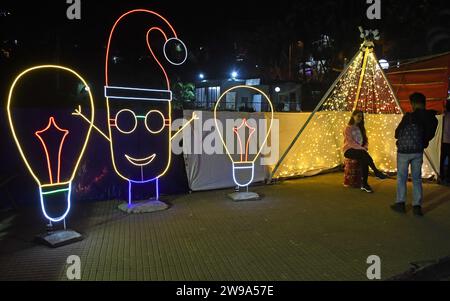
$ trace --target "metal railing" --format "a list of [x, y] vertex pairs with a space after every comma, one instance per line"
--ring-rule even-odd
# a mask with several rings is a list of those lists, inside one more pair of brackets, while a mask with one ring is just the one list
[[[230, 111], [253, 112], [266, 112], [270, 111], [269, 104], [267, 103], [263, 103], [255, 105], [250, 103], [244, 104], [237, 104], [234, 102], [230, 102], [222, 101], [219, 106], [218, 110], [223, 111]], [[301, 104], [297, 102], [282, 102], [280, 103], [273, 103], [274, 111], [281, 112], [301, 112]], [[183, 104], [184, 109], [211, 111], [214, 110], [215, 102], [211, 103], [199, 102], [192, 102]]]

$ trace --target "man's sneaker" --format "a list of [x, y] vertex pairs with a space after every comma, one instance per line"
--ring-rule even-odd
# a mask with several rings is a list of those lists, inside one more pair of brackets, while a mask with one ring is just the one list
[[421, 209], [421, 206], [413, 206], [413, 212], [415, 216], [422, 216], [424, 215]]
[[382, 180], [385, 179], [389, 178], [389, 176], [382, 172], [376, 172], [375, 175], [377, 178]]
[[367, 184], [363, 184], [361, 187], [361, 190], [366, 191], [364, 192], [372, 193], [373, 191], [371, 187]]
[[396, 203], [390, 206], [390, 208], [394, 211], [400, 213], [406, 213], [406, 208], [405, 203]]

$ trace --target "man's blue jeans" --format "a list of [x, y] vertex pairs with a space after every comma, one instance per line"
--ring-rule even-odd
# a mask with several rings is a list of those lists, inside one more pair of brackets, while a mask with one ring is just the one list
[[407, 188], [408, 172], [409, 165], [411, 165], [411, 171], [413, 186], [413, 206], [421, 206], [423, 198], [422, 181], [422, 175], [423, 153], [407, 154], [397, 153], [397, 198], [396, 203], [406, 203]]

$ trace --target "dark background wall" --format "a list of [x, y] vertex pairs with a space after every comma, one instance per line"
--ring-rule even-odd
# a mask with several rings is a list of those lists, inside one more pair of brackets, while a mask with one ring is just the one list
[[[128, 183], [115, 174], [111, 161], [109, 143], [99, 134], [93, 130], [86, 150], [78, 169], [77, 174], [72, 185], [73, 201], [98, 201], [116, 199], [127, 199], [128, 189]], [[12, 137], [5, 109], [6, 103], [2, 104], [0, 123], [0, 135], [1, 139], [0, 148], [0, 208], [11, 206], [14, 202], [15, 206], [32, 205], [37, 205], [39, 201], [38, 186], [28, 171], [17, 149]], [[168, 195], [187, 193], [188, 188], [183, 155], [172, 155], [172, 161], [170, 169], [160, 180], [160, 193]], [[154, 183], [147, 184], [136, 184], [133, 188], [133, 199], [145, 199], [154, 195]], [[107, 133], [106, 120], [106, 113], [104, 109], [96, 110], [96, 125]], [[182, 111], [175, 111], [171, 114], [174, 119], [182, 117]]]

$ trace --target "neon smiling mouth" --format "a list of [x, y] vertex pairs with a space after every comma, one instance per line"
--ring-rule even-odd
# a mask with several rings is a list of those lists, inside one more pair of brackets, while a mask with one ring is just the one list
[[136, 159], [138, 158], [133, 158], [125, 154], [126, 159], [132, 164], [140, 167], [145, 166], [151, 163], [154, 159], [156, 155], [157, 154], [153, 154], [148, 157], [144, 158]]

